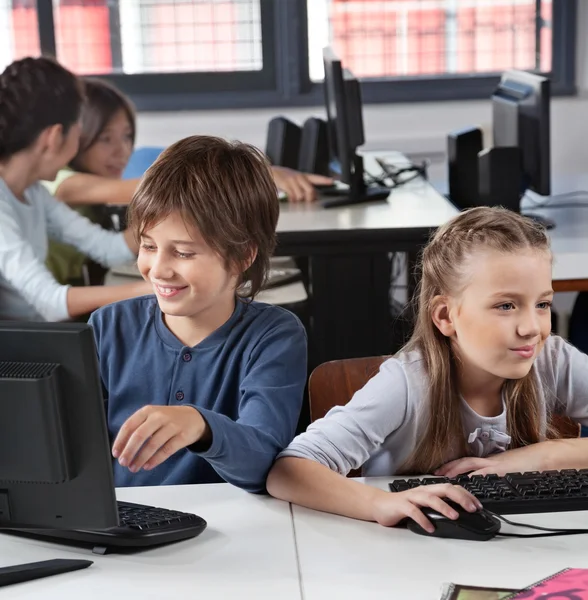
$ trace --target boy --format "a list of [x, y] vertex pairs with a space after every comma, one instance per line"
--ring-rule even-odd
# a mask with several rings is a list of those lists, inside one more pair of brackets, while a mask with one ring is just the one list
[[[95, 312], [90, 322], [94, 329], [103, 384], [108, 397], [108, 427], [113, 443], [115, 485], [119, 486], [200, 483], [226, 481], [252, 492], [264, 492], [266, 475], [276, 455], [292, 440], [300, 410], [306, 377], [306, 336], [299, 319], [284, 309], [251, 301], [262, 286], [275, 244], [275, 231], [279, 210], [275, 185], [263, 155], [251, 146], [206, 136], [191, 136], [169, 147], [147, 172], [129, 208], [129, 225], [140, 240], [138, 264], [142, 276], [152, 284], [155, 295], [118, 303]], [[249, 280], [246, 299], [243, 282]]]

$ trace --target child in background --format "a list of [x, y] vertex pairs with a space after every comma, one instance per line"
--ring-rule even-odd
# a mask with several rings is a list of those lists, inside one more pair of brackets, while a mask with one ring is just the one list
[[[94, 222], [106, 225], [109, 220], [103, 208], [106, 203], [128, 203], [138, 185], [139, 179], [123, 180], [122, 175], [134, 148], [136, 129], [134, 108], [126, 96], [106, 82], [89, 78], [84, 80], [85, 101], [82, 107], [80, 142], [78, 151], [67, 167], [59, 171], [54, 181], [44, 181], [44, 185], [51, 193]], [[82, 267], [87, 261], [87, 256], [69, 245], [51, 240], [47, 260], [47, 266], [59, 282], [63, 284], [82, 280]]]
[[[129, 204], [141, 179], [121, 179], [134, 147], [136, 132], [135, 114], [131, 101], [123, 93], [104, 81], [89, 78], [85, 80], [87, 101], [82, 110], [80, 147], [77, 154], [70, 163], [70, 168], [60, 173], [51, 189], [55, 196], [72, 206], [106, 204]], [[271, 170], [276, 186], [287, 193], [289, 200], [293, 202], [311, 201], [317, 197], [313, 184], [326, 185], [333, 182], [330, 178], [319, 175], [301, 173], [287, 168], [275, 166]]]
[[[262, 153], [247, 145], [196, 135], [168, 147], [147, 172], [129, 208], [129, 225], [140, 240], [138, 267], [143, 277], [152, 284], [156, 295], [120, 302], [95, 312], [89, 320], [94, 329], [103, 385], [107, 398], [108, 427], [113, 443], [115, 485], [122, 486], [201, 483], [227, 481], [252, 492], [264, 492], [266, 475], [277, 454], [292, 440], [300, 411], [306, 379], [306, 335], [299, 319], [284, 309], [252, 301], [263, 285], [276, 238], [275, 233], [279, 210], [274, 181]], [[240, 287], [247, 280], [252, 285]]]
[[588, 357], [558, 337], [551, 336], [552, 260], [548, 236], [542, 227], [521, 215], [498, 208], [479, 207], [462, 213], [438, 230], [423, 253], [418, 313], [414, 334], [405, 349], [382, 365], [380, 371], [345, 406], [333, 408], [324, 418], [315, 422], [280, 455], [268, 478], [268, 492], [279, 498], [320, 510], [394, 526], [407, 516], [429, 531], [434, 530], [419, 508], [428, 506], [455, 520], [457, 513], [442, 498], [453, 500], [472, 512], [479, 502], [461, 487], [444, 484], [418, 487], [402, 493], [390, 493], [344, 478], [350, 470], [362, 467], [365, 477], [415, 473], [455, 477], [462, 473], [485, 474], [588, 467], [588, 439], [551, 440], [550, 415], [561, 412], [584, 424], [588, 424]]
[[45, 266], [49, 238], [58, 239], [74, 246], [106, 267], [130, 261], [137, 247], [130, 234], [117, 234], [103, 230], [58, 201], [40, 184], [40, 180], [51, 180], [76, 155], [80, 133], [78, 120], [83, 98], [83, 89], [80, 81], [71, 73], [52, 60], [45, 58], [27, 58], [10, 64], [0, 77], [0, 319], [57, 321], [86, 314], [98, 307], [120, 299], [150, 293], [150, 286], [143, 282], [113, 287], [84, 287], [72, 288], [59, 284]]
[[[84, 80], [86, 99], [81, 111], [81, 132], [79, 150], [68, 166], [60, 171], [54, 181], [44, 183], [51, 193], [97, 223], [105, 223], [105, 214], [100, 205], [111, 204], [128, 204], [136, 190], [140, 179], [121, 179], [133, 151], [136, 135], [136, 122], [134, 109], [130, 100], [115, 87], [101, 80], [88, 78]], [[286, 192], [291, 202], [313, 201], [317, 195], [313, 184], [329, 184], [332, 180], [319, 175], [307, 175], [282, 167], [271, 167], [276, 186]], [[61, 283], [80, 280], [86, 256], [70, 246], [55, 242], [50, 245], [47, 265]]]

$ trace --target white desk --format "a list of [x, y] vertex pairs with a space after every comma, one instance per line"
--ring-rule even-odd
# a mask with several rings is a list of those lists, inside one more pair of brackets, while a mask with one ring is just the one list
[[[359, 598], [373, 600], [437, 600], [441, 595], [442, 584], [449, 582], [485, 586], [520, 588], [566, 567], [588, 567], [588, 537], [584, 535], [533, 539], [497, 538], [484, 542], [428, 538], [414, 534], [406, 529], [388, 529], [373, 523], [367, 523], [321, 513], [295, 506], [293, 510], [295, 532], [300, 564], [302, 586], [305, 600], [322, 600], [327, 597], [342, 600], [355, 600]], [[583, 527], [588, 526], [588, 512], [576, 512], [525, 516], [511, 515], [511, 519], [544, 526]], [[367, 480], [371, 484], [385, 489], [389, 479], [380, 478]], [[511, 531], [510, 527], [503, 525], [503, 531]]]
[[[430, 233], [457, 213], [455, 207], [428, 182], [419, 177], [393, 189], [386, 200], [343, 207], [325, 209], [319, 204], [282, 204], [277, 228], [278, 242], [276, 253], [307, 258], [309, 263], [310, 321], [313, 353], [311, 365], [337, 359], [388, 354], [395, 346], [389, 300], [391, 273], [391, 253], [403, 251], [414, 257], [429, 237]], [[365, 170], [375, 176], [382, 170], [375, 162], [376, 155], [398, 165], [406, 164], [408, 160], [399, 153], [373, 152], [364, 155]]]
[[[588, 176], [560, 177], [554, 181], [553, 190], [554, 195], [581, 192], [573, 197], [567, 197], [547, 199], [531, 195], [539, 205], [547, 201], [547, 207], [543, 210], [537, 208], [532, 201], [524, 199], [522, 206], [525, 211], [535, 213], [551, 219], [555, 222], [556, 227], [549, 232], [551, 237], [554, 256], [553, 280], [556, 291], [588, 291]], [[574, 207], [570, 204], [580, 204]], [[563, 208], [557, 208], [559, 204]]]
[[[418, 177], [392, 190], [386, 201], [368, 203], [336, 208], [325, 209], [318, 203], [281, 204], [277, 230], [280, 244], [294, 237], [305, 237], [306, 241], [318, 239], [316, 233], [321, 233], [331, 239], [345, 238], [347, 232], [363, 232], [366, 238], [386, 232], [401, 230], [421, 230], [435, 228], [443, 224], [458, 212], [454, 206], [426, 180]], [[377, 174], [382, 171], [375, 161], [375, 157], [383, 158], [392, 164], [399, 165], [408, 164], [408, 159], [399, 152], [372, 152], [364, 154], [364, 166], [367, 173]]]
[[116, 494], [120, 499], [167, 507], [195, 513], [207, 519], [208, 527], [198, 538], [134, 554], [91, 555], [91, 551], [0, 534], [0, 558], [2, 566], [58, 558], [83, 558], [93, 560], [94, 564], [87, 569], [3, 588], [0, 595], [3, 600], [20, 599], [66, 600], [71, 599], [97, 600], [140, 599], [164, 600], [173, 598], [261, 600], [300, 600], [299, 581], [289, 504], [266, 497], [251, 495], [227, 484], [122, 489]]
[[[228, 484], [119, 489], [118, 498], [193, 512], [208, 520], [208, 528], [197, 538], [159, 548], [132, 554], [93, 555], [87, 550], [22, 538], [0, 535], [1, 566], [57, 558], [85, 558], [95, 561], [89, 569], [3, 588], [1, 594], [2, 599], [94, 600], [190, 598], [256, 600], [323, 600], [330, 597], [339, 600], [438, 600], [442, 584], [448, 582], [487, 586], [521, 587], [566, 567], [588, 567], [588, 536], [575, 536], [525, 540], [499, 537], [486, 542], [439, 539], [419, 536], [405, 529], [394, 529], [305, 509], [263, 496], [250, 495]], [[546, 526], [587, 527], [588, 511], [511, 517], [515, 520]], [[362, 480], [386, 489], [388, 477]]]

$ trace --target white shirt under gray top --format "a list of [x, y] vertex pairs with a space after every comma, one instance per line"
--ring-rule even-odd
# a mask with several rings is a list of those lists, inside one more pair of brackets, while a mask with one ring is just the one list
[[49, 238], [68, 243], [106, 267], [127, 262], [134, 257], [127, 245], [122, 234], [107, 231], [83, 217], [63, 203], [55, 199], [41, 184], [37, 183], [26, 189], [24, 195], [26, 202], [19, 201], [0, 178], [0, 320], [51, 321], [61, 321], [69, 318], [67, 307], [67, 291], [69, 286], [60, 285], [45, 266]]
[[[418, 351], [399, 355], [384, 362], [379, 371], [352, 399], [346, 406], [333, 407], [324, 418], [311, 424], [306, 432], [297, 436], [279, 456], [299, 457], [314, 460], [345, 476], [350, 470], [362, 468], [363, 476], [393, 476], [416, 447], [417, 442], [424, 433], [428, 387], [428, 379], [423, 359]], [[588, 425], [588, 357], [557, 336], [550, 336], [535, 363], [540, 386], [543, 427], [545, 431], [546, 415], [552, 412], [565, 414], [582, 424]], [[510, 441], [505, 410], [497, 417], [481, 417], [462, 399], [462, 415], [465, 435], [473, 456], [486, 456], [492, 453], [505, 450]], [[448, 454], [447, 461], [458, 457]]]

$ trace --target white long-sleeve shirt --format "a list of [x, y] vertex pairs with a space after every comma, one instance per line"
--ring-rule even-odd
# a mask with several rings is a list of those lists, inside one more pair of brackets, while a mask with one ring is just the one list
[[68, 243], [106, 267], [126, 262], [134, 257], [121, 234], [107, 231], [83, 217], [63, 203], [57, 200], [38, 182], [25, 190], [24, 197], [26, 202], [19, 201], [0, 177], [0, 320], [57, 321], [68, 319], [67, 298], [68, 286], [60, 285], [45, 265], [49, 238]]
[[[337, 406], [330, 410], [325, 417], [314, 422], [278, 456], [305, 458], [318, 462], [345, 476], [350, 470], [362, 468], [362, 476], [393, 476], [413, 451], [425, 431], [428, 415], [429, 378], [420, 351], [401, 354], [384, 362], [379, 371], [345, 406]], [[588, 357], [559, 337], [550, 336], [535, 363], [535, 375], [538, 379], [542, 429], [544, 436], [548, 414], [555, 413], [565, 414], [583, 425], [588, 425]], [[462, 399], [461, 404], [464, 433], [472, 455], [484, 456], [507, 449], [510, 439], [505, 405], [500, 415], [493, 417], [480, 416]], [[445, 462], [459, 457], [448, 451]]]

